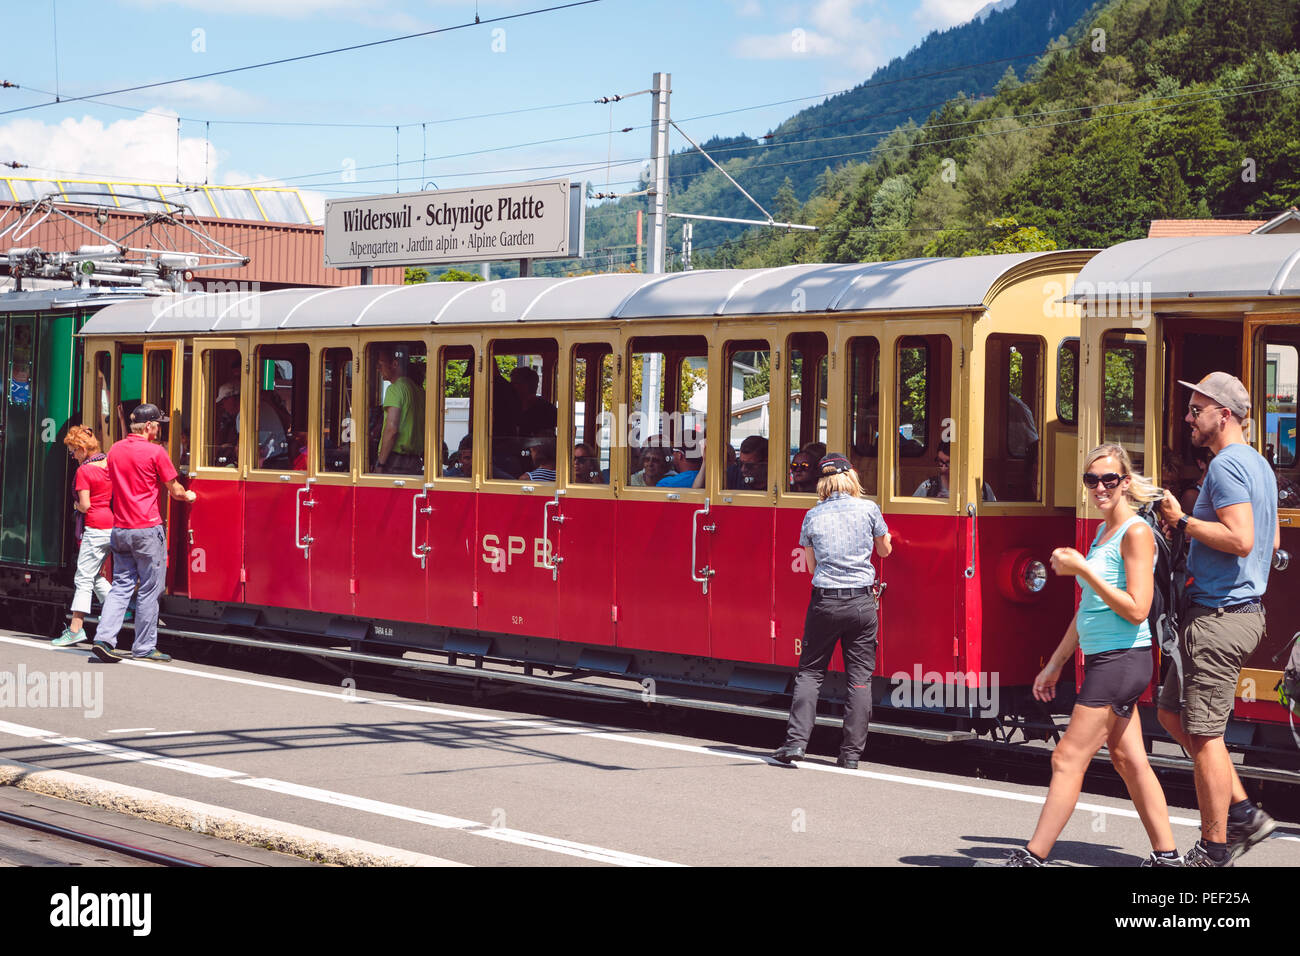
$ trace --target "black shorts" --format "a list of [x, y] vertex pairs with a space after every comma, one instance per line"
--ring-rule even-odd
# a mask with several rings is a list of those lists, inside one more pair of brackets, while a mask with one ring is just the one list
[[1084, 679], [1076, 698], [1076, 703], [1093, 707], [1110, 706], [1116, 715], [1122, 718], [1131, 718], [1134, 705], [1151, 682], [1153, 671], [1152, 647], [1145, 646], [1133, 648], [1106, 651], [1084, 656]]

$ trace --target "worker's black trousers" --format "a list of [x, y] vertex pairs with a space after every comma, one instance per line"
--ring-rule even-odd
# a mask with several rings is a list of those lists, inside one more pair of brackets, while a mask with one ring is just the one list
[[819, 694], [837, 642], [842, 646], [848, 685], [848, 693], [843, 724], [842, 756], [858, 758], [865, 747], [872, 707], [871, 678], [876, 662], [878, 618], [876, 600], [870, 593], [845, 598], [822, 596], [814, 592], [807, 611], [802, 648], [794, 689], [792, 707], [787, 729], [786, 744], [806, 747], [814, 726]]

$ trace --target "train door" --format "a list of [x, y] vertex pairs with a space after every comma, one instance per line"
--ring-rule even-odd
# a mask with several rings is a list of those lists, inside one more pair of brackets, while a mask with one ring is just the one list
[[[799, 542], [804, 516], [817, 502], [816, 485], [820, 475], [817, 465], [827, 450], [849, 456], [865, 491], [874, 500], [879, 501], [877, 473], [879, 362], [879, 337], [859, 334], [864, 330], [855, 322], [853, 334], [833, 344], [814, 322], [788, 333], [781, 351], [782, 361], [772, 371], [773, 379], [782, 381], [785, 407], [784, 422], [770, 443], [771, 477], [778, 485], [774, 522], [774, 562], [773, 663], [796, 666], [801, 652], [805, 617], [810, 595], [812, 575]], [[848, 408], [846, 417], [834, 416], [836, 421], [845, 423], [838, 432], [830, 431], [830, 408]], [[838, 648], [832, 665], [843, 669]]]
[[[191, 599], [241, 603], [245, 601], [245, 482], [247, 451], [241, 447], [240, 423], [249, 419], [251, 404], [241, 388], [249, 354], [246, 339], [196, 339], [193, 381], [192, 427], [195, 440], [189, 485], [199, 498], [189, 507], [188, 546], [188, 592]], [[252, 543], [253, 548], [261, 547], [261, 540]]]
[[[709, 340], [703, 335], [646, 333], [627, 340], [621, 349], [624, 371], [610, 447], [619, 458], [614, 471], [619, 480], [617, 505], [615, 587], [616, 645], [710, 657], [709, 591], [712, 583], [711, 550], [714, 526], [709, 492], [694, 479], [702, 467], [708, 412], [721, 407], [708, 387], [710, 356]], [[716, 467], [722, 456], [710, 452], [711, 467]]]
[[[355, 529], [355, 487], [353, 481], [353, 381], [358, 361], [351, 346], [329, 345], [313, 349], [314, 393], [306, 432], [296, 432], [288, 438], [295, 471], [300, 464], [313, 478], [311, 486], [296, 504], [297, 529], [302, 556], [307, 565], [311, 609], [318, 612], [349, 615], [353, 612], [356, 575], [352, 560]], [[308, 436], [315, 436], [315, 447], [309, 447]]]
[[[964, 670], [959, 635], [964, 633], [964, 584], [973, 578], [979, 505], [965, 501], [978, 483], [979, 469], [973, 458], [980, 450], [969, 424], [975, 410], [960, 389], [958, 323], [891, 323], [881, 343], [880, 461], [883, 510], [894, 541], [894, 552], [881, 563], [881, 581], [887, 586], [882, 621], [893, 622], [891, 629], [882, 627], [876, 673], [947, 673]], [[899, 625], [906, 621], [905, 638]]]
[[709, 549], [710, 648], [713, 656], [733, 660], [769, 663], [773, 661], [775, 629], [773, 575], [773, 555], [777, 489], [791, 454], [775, 429], [785, 421], [785, 409], [772, 404], [786, 394], [778, 376], [793, 357], [785, 350], [774, 325], [728, 327], [721, 354], [721, 375], [713, 379], [721, 389], [722, 418], [713, 430], [716, 444], [708, 450], [709, 468], [718, 468], [713, 503], [708, 519], [711, 527]]
[[557, 457], [562, 490], [546, 520], [544, 534], [553, 546], [552, 564], [558, 599], [557, 636], [564, 640], [586, 643], [613, 644], [614, 634], [616, 524], [614, 495], [611, 480], [614, 398], [618, 391], [616, 368], [619, 346], [616, 332], [585, 331], [566, 335], [562, 341], [566, 358], [561, 383], [563, 397], [561, 421], [564, 436]]
[[308, 410], [312, 395], [310, 349], [305, 343], [287, 342], [252, 346], [250, 366], [242, 384], [240, 414], [236, 421], [241, 455], [245, 457], [244, 524], [248, 540], [244, 555], [246, 600], [253, 604], [302, 609], [310, 608], [310, 514], [315, 502], [304, 455], [298, 451], [308, 427]]
[[479, 394], [488, 393], [489, 441], [484, 465], [486, 477], [479, 494], [478, 532], [480, 556], [478, 623], [481, 630], [552, 638], [557, 635], [558, 593], [553, 563], [555, 540], [549, 532], [558, 507], [557, 457], [557, 396], [559, 348], [555, 338], [496, 339], [488, 344], [486, 370]]
[[355, 614], [381, 620], [425, 621], [427, 608], [428, 554], [419, 549], [427, 546], [429, 503], [428, 474], [436, 468], [437, 453], [426, 445], [427, 390], [429, 345], [425, 335], [407, 331], [404, 338], [368, 339], [361, 348], [361, 379], [355, 383], [362, 417], [355, 423], [352, 447], [358, 457], [353, 526], [355, 576]]
[[[448, 451], [431, 469], [433, 490], [424, 497], [414, 496], [412, 518], [415, 533], [410, 560], [417, 561], [425, 554], [427, 621], [443, 627], [473, 630], [478, 626], [477, 596], [478, 578], [488, 570], [477, 529], [478, 503], [475, 463], [477, 449], [473, 436], [485, 434], [486, 416], [477, 414], [483, 402], [482, 392], [475, 387], [482, 358], [479, 338], [460, 334], [436, 341], [436, 373], [434, 394], [439, 452], [444, 446]], [[485, 445], [477, 467], [485, 467], [488, 457]]]
[[[163, 414], [159, 439], [178, 472], [180, 483], [188, 487], [189, 478], [190, 404], [191, 373], [190, 352], [181, 341], [147, 342], [143, 348], [141, 393], [144, 402], [156, 405]], [[159, 509], [164, 523], [167, 540], [167, 588], [170, 593], [187, 594], [188, 504], [174, 500], [165, 490], [159, 488]]]
[[29, 517], [31, 473], [29, 455], [33, 432], [33, 381], [36, 323], [35, 316], [14, 315], [9, 317], [3, 343], [5, 394], [3, 398], [3, 440], [0, 444], [0, 465], [4, 469], [0, 481], [0, 561], [26, 563], [30, 533]]
[[1249, 439], [1272, 466], [1277, 481], [1280, 554], [1275, 557], [1264, 599], [1268, 627], [1265, 638], [1244, 666], [1237, 709], [1238, 716], [1285, 721], [1285, 711], [1277, 705], [1274, 693], [1286, 662], [1285, 652], [1300, 625], [1300, 593], [1295, 566], [1300, 559], [1300, 456], [1297, 441], [1297, 390], [1300, 377], [1300, 332], [1296, 316], [1246, 321], [1244, 346], [1250, 363], [1244, 380], [1252, 392], [1253, 426]]

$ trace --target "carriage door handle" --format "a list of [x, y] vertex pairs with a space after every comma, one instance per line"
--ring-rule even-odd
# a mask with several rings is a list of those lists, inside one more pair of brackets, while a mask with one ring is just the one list
[[295, 528], [295, 546], [303, 551], [304, 560], [309, 557], [310, 546], [314, 539], [309, 535], [303, 535], [301, 527], [302, 509], [314, 507], [316, 503], [314, 499], [303, 501], [303, 495], [310, 493], [311, 486], [317, 479], [307, 477], [305, 485], [296, 491]]
[[[554, 499], [544, 503], [543, 510], [543, 567], [552, 571], [552, 580], [557, 582], [559, 569], [564, 559], [553, 552], [549, 538], [549, 523], [552, 522], [563, 525], [565, 519], [564, 514], [558, 513], [561, 492], [557, 490]], [[548, 517], [548, 511], [553, 506], [557, 509], [557, 514]]]
[[964, 572], [965, 578], [970, 579], [974, 577], [975, 573], [976, 549], [976, 508], [974, 504], [968, 504], [967, 509], [967, 513], [971, 520], [971, 542], [970, 563]]
[[1279, 549], [1274, 552], [1272, 559], [1272, 566], [1274, 570], [1281, 571], [1285, 571], [1289, 565], [1290, 555], [1288, 551], [1284, 549]]
[[[690, 567], [692, 580], [702, 584], [702, 593], [707, 595], [709, 578], [715, 574], [714, 570], [707, 566], [697, 568], [697, 555], [698, 533], [696, 528], [699, 517], [708, 515], [710, 511], [710, 499], [706, 498], [704, 508], [694, 512], [692, 520], [692, 542], [691, 563]], [[716, 522], [702, 525], [699, 530], [711, 533], [716, 530]]]
[[[411, 556], [419, 560], [422, 570], [426, 568], [427, 556], [432, 549], [427, 543], [416, 544], [418, 516], [420, 514], [432, 514], [433, 507], [427, 504], [428, 499], [428, 491], [434, 486], [430, 483], [425, 483], [420, 492], [413, 496], [412, 501], [411, 532]], [[422, 498], [426, 501], [425, 507], [419, 507], [419, 503]]]

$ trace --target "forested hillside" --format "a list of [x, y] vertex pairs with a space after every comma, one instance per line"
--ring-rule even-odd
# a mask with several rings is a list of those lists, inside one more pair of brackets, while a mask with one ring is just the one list
[[[802, 110], [762, 136], [714, 136], [700, 144], [772, 213], [783, 183], [788, 180], [795, 198], [806, 202], [818, 188], [818, 178], [828, 163], [837, 165], [870, 157], [872, 150], [899, 124], [924, 122], [931, 112], [955, 96], [988, 96], [1008, 69], [1022, 76], [1055, 37], [1065, 34], [1098, 0], [1019, 0], [1011, 7], [992, 11], [972, 22], [930, 35], [906, 56], [893, 60], [858, 87]], [[670, 209], [751, 219], [760, 213], [694, 149], [689, 147], [675, 151], [670, 162]], [[626, 251], [635, 241], [635, 211], [646, 207], [643, 199], [633, 198], [588, 209], [587, 250], [612, 249], [604, 261], [589, 255], [589, 266], [606, 267], [610, 262], [627, 261]], [[742, 228], [716, 225], [695, 228], [704, 238], [740, 235]], [[679, 243], [680, 224], [674, 222], [671, 239]]]
[[865, 160], [824, 164], [812, 197], [802, 203], [793, 187], [781, 191], [781, 214], [820, 227], [816, 234], [757, 230], [708, 250], [696, 231], [696, 266], [758, 266], [803, 261], [859, 261], [923, 255], [959, 255], [1020, 249], [1104, 246], [1145, 235], [1151, 218], [1266, 216], [1300, 201], [1300, 0], [1115, 0], [1093, 11], [1033, 65], [1023, 83], [1008, 73], [985, 100], [959, 96], [937, 109], [921, 127], [900, 127]]

